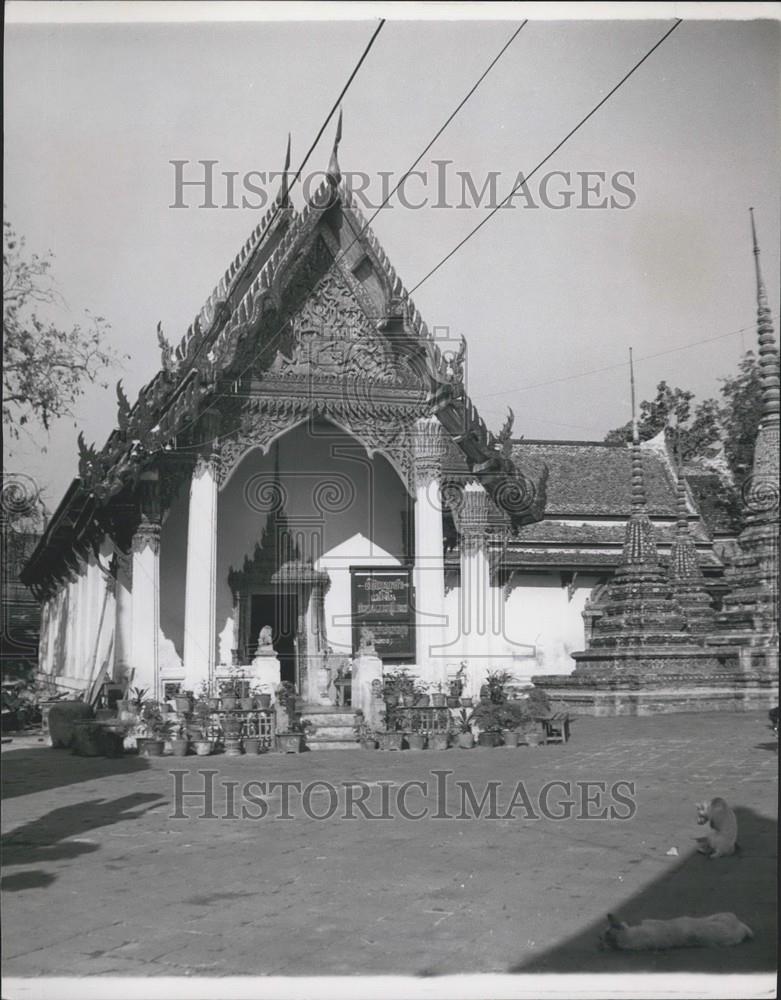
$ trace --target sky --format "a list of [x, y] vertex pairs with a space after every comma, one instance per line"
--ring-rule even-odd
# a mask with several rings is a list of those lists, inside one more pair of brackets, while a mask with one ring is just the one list
[[[498, 431], [511, 405], [519, 437], [598, 440], [629, 417], [628, 346], [634, 347], [639, 398], [651, 397], [660, 378], [710, 397], [755, 341], [755, 292], [748, 209], [754, 205], [775, 326], [778, 331], [781, 212], [779, 21], [685, 21], [529, 182], [530, 198], [500, 211], [412, 296], [428, 326], [468, 338], [468, 391], [490, 427]], [[86, 308], [111, 322], [110, 343], [126, 357], [110, 379], [121, 378], [131, 402], [160, 365], [155, 330], [159, 320], [171, 342], [177, 342], [263, 213], [255, 208], [198, 208], [197, 192], [186, 192], [187, 208], [174, 209], [174, 160], [187, 160], [194, 178], [198, 159], [216, 160], [215, 173], [281, 170], [288, 131], [297, 167], [377, 25], [370, 19], [357, 21], [182, 24], [5, 25], [5, 214], [33, 252], [52, 250], [64, 321], [77, 322]], [[408, 205], [428, 194], [428, 206], [384, 208], [371, 225], [408, 289], [414, 287], [487, 213], [486, 204], [461, 206], [460, 172], [469, 172], [479, 189], [493, 170], [500, 201], [592, 109], [673, 23], [665, 20], [550, 21], [531, 19], [417, 168], [429, 171], [426, 186], [409, 183]], [[391, 14], [343, 101], [342, 170], [367, 173], [376, 205], [380, 171], [392, 171], [394, 184], [420, 153], [520, 23], [509, 4], [502, 21], [405, 21]], [[113, 388], [88, 387], [72, 419], [60, 419], [48, 433], [30, 427], [19, 442], [5, 441], [4, 468], [36, 477], [52, 510], [77, 470], [77, 430], [102, 445], [116, 420], [116, 396]], [[605, 208], [583, 208], [582, 174], [604, 171], [606, 190], [588, 197]], [[333, 137], [333, 121], [312, 155], [306, 171], [326, 169]], [[449, 161], [443, 208], [434, 161]], [[631, 198], [609, 186], [616, 174], [633, 190]], [[544, 205], [539, 181], [553, 170], [570, 176], [552, 175]], [[214, 202], [225, 205], [225, 181], [215, 183]]]

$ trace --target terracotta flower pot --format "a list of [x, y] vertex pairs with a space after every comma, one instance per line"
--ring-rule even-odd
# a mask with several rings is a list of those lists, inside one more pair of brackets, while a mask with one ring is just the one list
[[227, 756], [239, 756], [242, 752], [242, 740], [238, 737], [226, 737], [224, 740], [224, 748]]
[[192, 710], [192, 703], [190, 697], [179, 696], [175, 696], [174, 700], [176, 712], [180, 714], [189, 714]]
[[431, 703], [432, 707], [437, 708], [442, 708], [446, 707], [448, 698], [443, 694], [437, 693], [432, 695], [431, 696]]
[[258, 737], [245, 737], [243, 741], [244, 750], [245, 754], [256, 755], [259, 753], [260, 741]]
[[141, 737], [136, 740], [139, 755], [145, 757], [160, 757], [163, 755], [164, 741], [165, 740], [145, 737]]
[[461, 706], [465, 708], [469, 708], [473, 707], [473, 699], [470, 697], [462, 697], [460, 700]]
[[460, 733], [458, 736], [458, 747], [468, 749], [473, 748], [474, 744], [474, 737], [472, 733]]
[[460, 703], [460, 698], [456, 696], [449, 696], [446, 700], [448, 708], [458, 708]]
[[415, 696], [410, 694], [402, 694], [401, 697], [402, 707], [413, 707], [415, 703]]
[[519, 744], [519, 735], [516, 731], [506, 730], [502, 733], [504, 745], [517, 748]]
[[433, 750], [444, 750], [448, 748], [448, 737], [447, 733], [435, 733], [430, 735], [429, 740], [429, 748]]
[[241, 710], [246, 711], [252, 710], [254, 707], [254, 698], [250, 697], [240, 698], [240, 706]]
[[278, 751], [284, 753], [300, 753], [302, 748], [303, 734], [297, 733], [289, 733], [287, 734], [277, 734], [276, 738]]
[[402, 749], [402, 734], [397, 732], [389, 732], [380, 734], [380, 749], [388, 751]]
[[206, 700], [211, 711], [217, 711], [220, 709], [221, 699], [217, 697], [211, 697]]
[[536, 730], [532, 730], [524, 733], [524, 738], [525, 742], [528, 746], [535, 747], [539, 746], [542, 742], [542, 734]]
[[427, 694], [425, 694], [420, 696], [416, 699], [414, 707], [423, 708], [428, 708], [430, 704], [430, 696]]
[[484, 732], [481, 732], [478, 737], [478, 744], [482, 747], [496, 747], [500, 741], [500, 737], [498, 733], [491, 731]]
[[211, 754], [212, 750], [212, 745], [210, 741], [206, 740], [197, 740], [193, 744], [196, 755], [201, 756], [207, 756]]
[[186, 756], [189, 748], [189, 741], [185, 738], [175, 738], [170, 741], [173, 755], [180, 756]]
[[223, 710], [228, 711], [234, 711], [237, 709], [239, 700], [235, 697], [229, 696], [222, 696], [222, 706]]
[[271, 705], [271, 694], [263, 694], [257, 697], [258, 708], [262, 710], [266, 710], [270, 709]]
[[408, 733], [406, 739], [410, 750], [422, 750], [425, 748], [426, 738], [424, 734], [414, 733]]

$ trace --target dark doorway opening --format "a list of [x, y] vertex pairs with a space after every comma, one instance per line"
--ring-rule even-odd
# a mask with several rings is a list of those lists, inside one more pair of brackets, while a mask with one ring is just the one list
[[257, 649], [257, 639], [261, 628], [270, 625], [272, 629], [272, 644], [280, 662], [281, 680], [296, 684], [296, 674], [297, 599], [295, 594], [271, 593], [267, 594], [253, 594], [251, 598], [250, 627], [250, 656], [254, 656]]

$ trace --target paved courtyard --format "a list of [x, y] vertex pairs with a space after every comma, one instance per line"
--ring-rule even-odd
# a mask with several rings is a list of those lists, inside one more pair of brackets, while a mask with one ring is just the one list
[[[766, 972], [775, 969], [777, 745], [761, 713], [738, 715], [576, 720], [570, 744], [540, 748], [390, 753], [355, 751], [233, 758], [85, 759], [26, 740], [3, 746], [3, 956], [6, 976], [126, 975], [131, 976], [398, 974], [429, 976], [463, 972], [618, 972], [639, 971]], [[647, 954], [601, 953], [595, 945], [608, 910], [629, 921], [723, 911], [732, 910], [754, 929], [755, 940], [735, 948]], [[694, 801], [719, 794], [733, 804], [739, 815], [741, 854], [715, 862], [693, 853]], [[204, 788], [198, 768], [216, 770], [211, 818], [202, 818], [203, 800], [186, 800], [183, 818], [175, 818], [173, 769], [186, 770], [185, 789]], [[268, 782], [331, 782], [339, 792], [334, 816], [323, 819], [335, 804], [325, 784], [312, 786], [305, 797], [290, 789], [287, 820], [282, 818], [282, 791]], [[348, 809], [344, 783], [357, 782], [369, 813], [390, 819], [368, 819], [355, 804]], [[476, 813], [487, 781], [498, 781], [495, 807], [487, 799], [482, 818], [443, 818]], [[474, 809], [454, 782], [470, 782], [477, 799]], [[604, 782], [589, 786], [590, 803], [578, 797], [577, 782]], [[607, 811], [626, 816], [630, 818], [580, 818]], [[254, 801], [241, 794], [250, 780], [267, 783], [248, 790]], [[406, 781], [427, 782], [426, 794], [418, 785], [399, 791]], [[422, 820], [404, 819], [408, 813], [429, 812]]]

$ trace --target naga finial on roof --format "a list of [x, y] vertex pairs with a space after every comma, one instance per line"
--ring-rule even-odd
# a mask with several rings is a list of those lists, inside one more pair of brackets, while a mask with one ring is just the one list
[[336, 133], [333, 147], [327, 171], [327, 175], [334, 184], [338, 184], [341, 178], [341, 173], [338, 160], [338, 147], [342, 137], [342, 110], [340, 109]]
[[171, 372], [175, 370], [175, 364], [173, 348], [163, 333], [162, 321], [158, 321], [157, 328], [157, 338], [159, 347], [161, 351], [161, 363], [162, 367], [165, 372]]
[[117, 417], [117, 422], [119, 430], [124, 433], [128, 430], [131, 407], [122, 386], [121, 378], [117, 383], [116, 387], [117, 403], [118, 408]]
[[288, 175], [291, 159], [291, 134], [288, 133], [286, 153], [279, 196], [278, 198], [280, 205], [285, 206], [289, 205], [289, 194]]

